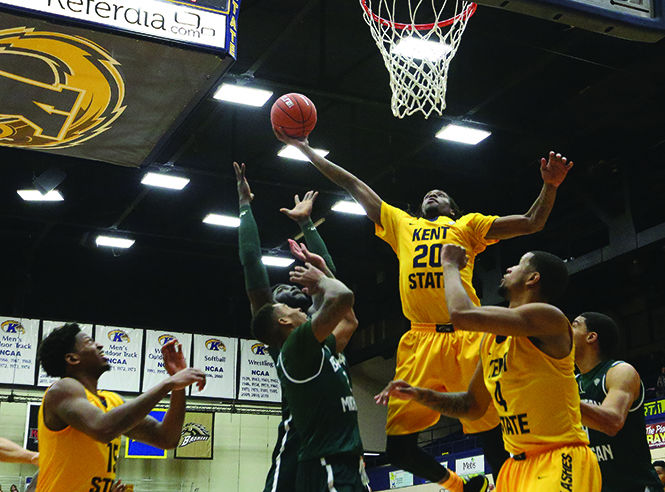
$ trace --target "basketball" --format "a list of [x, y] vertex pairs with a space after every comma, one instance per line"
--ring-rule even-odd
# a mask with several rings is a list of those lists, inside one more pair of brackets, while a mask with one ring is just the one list
[[272, 106], [270, 115], [273, 128], [281, 129], [286, 135], [295, 138], [305, 138], [314, 128], [317, 121], [317, 111], [312, 101], [304, 95], [297, 93], [291, 93], [280, 96]]

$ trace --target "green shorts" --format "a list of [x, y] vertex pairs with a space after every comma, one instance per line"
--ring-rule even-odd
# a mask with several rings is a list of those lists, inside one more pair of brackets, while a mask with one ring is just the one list
[[295, 492], [324, 492], [328, 491], [347, 492], [370, 492], [369, 483], [362, 457], [355, 455], [337, 455], [324, 458], [301, 461], [298, 466], [298, 475]]
[[272, 456], [272, 463], [265, 482], [263, 492], [293, 492], [296, 483], [298, 463], [298, 456], [300, 445], [300, 439], [291, 424], [292, 420], [290, 416], [280, 422], [278, 429], [278, 438]]

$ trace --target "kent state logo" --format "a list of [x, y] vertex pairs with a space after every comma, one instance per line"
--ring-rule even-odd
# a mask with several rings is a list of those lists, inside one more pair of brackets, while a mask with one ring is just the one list
[[158, 339], [158, 343], [163, 346], [164, 345], [173, 340], [176, 340], [176, 337], [172, 335], [168, 334], [162, 334]]
[[256, 343], [252, 345], [251, 350], [254, 354], [259, 355], [266, 355], [267, 353], [267, 347], [265, 344], [261, 343]]
[[25, 330], [21, 323], [15, 320], [10, 320], [3, 322], [0, 326], [3, 332], [10, 334], [25, 334]]
[[4, 94], [0, 111], [0, 145], [12, 147], [49, 150], [75, 146], [108, 130], [124, 110], [125, 84], [118, 68], [120, 64], [102, 47], [87, 39], [62, 33], [34, 31], [34, 28], [18, 27], [0, 31], [0, 94]]
[[208, 350], [215, 351], [226, 351], [226, 348], [224, 344], [221, 340], [215, 338], [211, 338], [211, 339], [206, 340], [205, 345]]
[[107, 335], [110, 341], [114, 343], [130, 343], [130, 338], [128, 334], [122, 330], [116, 329], [116, 330], [109, 331]]

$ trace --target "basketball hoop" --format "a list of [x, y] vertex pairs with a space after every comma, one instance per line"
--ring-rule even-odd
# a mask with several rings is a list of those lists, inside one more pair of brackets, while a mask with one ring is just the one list
[[[425, 0], [359, 0], [364, 12], [363, 16], [380, 51], [390, 76], [390, 85], [392, 93], [391, 108], [395, 117], [402, 118], [421, 111], [427, 119], [434, 111], [441, 116], [446, 106], [445, 99], [449, 66], [458, 48], [469, 18], [475, 13], [478, 4], [465, 0], [428, 0], [431, 4], [431, 10], [419, 14], [431, 16], [433, 22], [424, 24], [415, 22], [418, 11]], [[395, 6], [397, 2], [408, 3], [408, 23], [396, 22]], [[443, 11], [446, 5], [455, 1], [454, 16], [444, 19]], [[438, 8], [434, 3], [442, 3]]]

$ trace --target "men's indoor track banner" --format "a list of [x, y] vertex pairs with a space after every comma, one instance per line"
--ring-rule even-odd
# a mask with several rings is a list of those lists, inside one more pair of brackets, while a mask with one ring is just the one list
[[33, 320], [29, 319], [0, 317], [0, 383], [24, 385], [34, 385], [35, 366], [39, 325], [39, 320]]
[[102, 375], [99, 382], [99, 389], [123, 392], [138, 392], [139, 388], [142, 354], [143, 330], [121, 327], [95, 325], [95, 340], [104, 346], [103, 351], [112, 369]]
[[241, 339], [240, 384], [238, 399], [245, 400], [268, 402], [281, 402], [281, 388], [274, 363], [268, 352], [267, 346], [256, 340], [249, 340]]
[[233, 399], [235, 398], [237, 349], [237, 339], [196, 334], [194, 338], [193, 349], [193, 361], [192, 366], [203, 370], [206, 374], [206, 386], [200, 393], [196, 386], [192, 386], [191, 391], [192, 396]]
[[[63, 326], [65, 322], [59, 321], [50, 321], [44, 320], [42, 323], [42, 334], [41, 341], [52, 332], [56, 328]], [[49, 386], [58, 379], [48, 376], [43, 370], [40, 364], [39, 369], [37, 386], [44, 387]], [[79, 324], [79, 326], [84, 333], [91, 337], [93, 336], [91, 324]]]
[[214, 413], [202, 412], [186, 412], [180, 440], [174, 455], [176, 459], [213, 459], [214, 435]]
[[214, 54], [133, 38], [127, 35], [96, 31], [89, 28], [58, 24], [41, 19], [1, 12], [0, 19], [0, 146], [35, 150], [128, 166], [141, 166], [167, 138], [167, 134], [176, 127], [178, 118], [185, 115], [212, 88], [231, 63], [231, 57], [221, 58]]
[[161, 331], [146, 330], [146, 340], [144, 362], [143, 380], [142, 391], [145, 391], [169, 376], [164, 368], [161, 351], [162, 346], [172, 340], [177, 339], [182, 346], [183, 356], [188, 367], [190, 363], [192, 334]]

